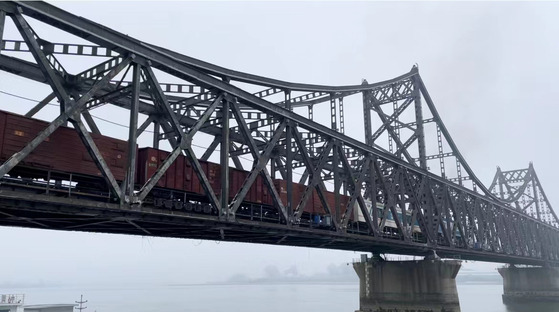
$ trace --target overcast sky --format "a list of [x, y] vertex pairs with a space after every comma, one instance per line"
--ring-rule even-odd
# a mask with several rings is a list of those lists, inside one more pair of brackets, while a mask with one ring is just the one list
[[[554, 84], [559, 67], [557, 60], [559, 21], [555, 18], [559, 3], [540, 3], [338, 2], [53, 2], [59, 7], [129, 35], [224, 67], [288, 81], [330, 85], [360, 84], [362, 77], [372, 82], [393, 78], [408, 71], [416, 63], [442, 118], [463, 155], [481, 180], [488, 186], [498, 165], [505, 170], [523, 168], [532, 160], [552, 205], [559, 206], [556, 152], [556, 144], [559, 89]], [[262, 275], [266, 266], [273, 265], [284, 270], [296, 265], [300, 273], [326, 272], [328, 265], [350, 262], [359, 255], [351, 252], [202, 241], [19, 229], [0, 227], [1, 247], [9, 256], [4, 258], [0, 282], [33, 282], [38, 281], [66, 283], [88, 282], [103, 283], [115, 280], [130, 282], [189, 283], [223, 280], [236, 273], [257, 277]], [[27, 83], [24, 79], [0, 72], [0, 90], [40, 100], [49, 93], [48, 87]], [[346, 130], [359, 138], [363, 125], [352, 120], [362, 113], [361, 102], [346, 105]], [[0, 94], [0, 109], [24, 113], [32, 107], [32, 103]], [[46, 27], [34, 28], [44, 39], [59, 42], [69, 41]], [[118, 136], [124, 129], [99, 122], [101, 126]], [[467, 263], [466, 268], [490, 270], [493, 265]], [[5, 39], [15, 38], [13, 27], [7, 25]]]

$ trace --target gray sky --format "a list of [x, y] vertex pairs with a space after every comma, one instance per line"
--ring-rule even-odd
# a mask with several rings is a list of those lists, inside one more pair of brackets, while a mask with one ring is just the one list
[[[559, 208], [559, 198], [554, 191], [558, 188], [555, 135], [559, 132], [557, 97], [559, 93], [553, 82], [559, 67], [556, 57], [559, 53], [557, 12], [559, 3], [536, 3], [342, 2], [100, 2], [54, 2], [61, 8], [142, 40], [229, 68], [288, 81], [333, 85], [359, 84], [364, 77], [370, 82], [389, 79], [406, 72], [416, 63], [441, 116], [463, 155], [481, 180], [488, 186], [498, 165], [505, 170], [526, 167], [531, 160], [552, 204]], [[265, 266], [274, 265], [283, 270], [296, 265], [299, 273], [310, 274], [326, 271], [329, 264], [348, 262], [359, 255], [351, 252], [202, 241], [19, 229], [1, 227], [2, 247], [10, 256], [4, 257], [1, 282], [88, 282], [103, 283], [115, 280], [127, 282], [189, 283], [223, 280], [237, 272], [255, 277], [262, 276]], [[28, 83], [21, 78], [0, 72], [0, 89], [39, 100], [50, 92], [47, 87]], [[346, 133], [362, 138], [361, 101], [346, 104]], [[0, 109], [25, 113], [33, 104], [0, 94]], [[34, 29], [45, 39], [57, 42], [76, 42], [44, 27]], [[123, 129], [99, 122], [113, 136], [127, 136]], [[467, 268], [489, 270], [495, 265], [468, 262]], [[14, 38], [11, 25], [6, 31], [5, 39]], [[103, 117], [115, 121], [109, 110]], [[53, 119], [48, 110], [41, 116]]]

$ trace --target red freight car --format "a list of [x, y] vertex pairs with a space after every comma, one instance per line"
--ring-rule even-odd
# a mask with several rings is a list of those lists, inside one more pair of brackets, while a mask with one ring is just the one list
[[[94, 176], [102, 176], [81, 140], [78, 134], [74, 129], [66, 127], [60, 127], [44, 141], [20, 163], [19, 168], [24, 167], [36, 169], [50, 170]], [[18, 152], [40, 132], [48, 126], [47, 122], [42, 121], [7, 112], [0, 111], [0, 162], [7, 160], [10, 156]], [[90, 134], [111, 171], [117, 180], [123, 180], [125, 175], [125, 168], [128, 155], [127, 142], [120, 140], [100, 135]]]
[[[205, 193], [194, 170], [185, 156], [179, 155], [176, 160], [167, 170], [156, 185], [161, 188], [178, 190], [203, 196]], [[168, 156], [169, 152], [148, 148], [140, 148], [138, 154], [137, 183], [142, 184], [146, 183]], [[243, 202], [272, 206], [274, 202], [270, 191], [266, 185], [263, 177], [259, 174], [244, 198]], [[217, 164], [199, 160], [202, 169], [217, 196], [221, 193], [221, 167]], [[230, 201], [239, 191], [250, 172], [230, 168], [229, 189]], [[325, 210], [315, 189], [307, 202], [304, 211], [314, 215], [326, 215]], [[285, 206], [287, 202], [287, 183], [283, 180], [274, 180], [274, 186]], [[293, 197], [295, 204], [300, 201], [307, 186], [293, 182]], [[335, 214], [335, 198], [333, 193], [327, 191], [325, 195], [333, 214]], [[348, 196], [340, 195], [340, 212], [344, 213], [349, 200]]]
[[[260, 204], [269, 206], [273, 205], [273, 199], [271, 194], [262, 176], [259, 174], [249, 189], [243, 201], [247, 202]], [[231, 200], [240, 190], [244, 182], [248, 176], [249, 172], [232, 168], [230, 169], [229, 184], [229, 196]]]
[[[168, 169], [156, 185], [161, 188], [179, 190], [200, 195], [206, 195], [196, 174], [187, 158], [183, 155], [179, 155], [175, 161]], [[140, 148], [138, 154], [137, 183], [142, 184], [146, 183], [153, 175], [170, 153], [152, 148]], [[273, 203], [272, 197], [261, 176], [258, 176], [243, 201], [271, 206]], [[221, 189], [221, 165], [205, 161], [199, 160], [200, 165], [216, 195], [219, 196]], [[231, 168], [229, 177], [230, 191], [230, 201], [240, 189], [248, 174], [248, 172]]]
[[[336, 215], [335, 194], [331, 192], [325, 192], [325, 196], [332, 213], [332, 216], [335, 217]], [[341, 216], [345, 213], [347, 205], [349, 201], [350, 197], [344, 195], [340, 195], [340, 205], [339, 209]], [[321, 209], [323, 210], [319, 213], [324, 215], [324, 208]], [[350, 216], [350, 219], [353, 219], [353, 216]], [[322, 204], [320, 204], [320, 207], [322, 207]], [[318, 198], [316, 199], [320, 202]]]
[[[306, 185], [295, 183], [293, 183], [293, 206], [294, 204], [293, 210], [295, 210], [297, 205], [298, 205], [302, 198], [306, 189]], [[283, 204], [287, 205], [287, 180], [274, 180], [275, 187], [279, 194]], [[310, 196], [304, 208], [304, 211], [309, 213], [316, 214], [313, 205], [314, 205], [313, 198], [316, 194], [316, 190], [313, 190], [313, 192]], [[320, 207], [316, 207], [318, 211]]]
[[[305, 206], [303, 211], [315, 215], [326, 215], [326, 210], [323, 206], [316, 189], [313, 189], [312, 193]], [[306, 185], [295, 183], [293, 183], [293, 197], [294, 205], [298, 205], [302, 198], [306, 189]], [[284, 180], [275, 180], [274, 183], [277, 190], [284, 205], [287, 203], [287, 182]], [[335, 196], [333, 192], [325, 192], [325, 196], [329, 206], [332, 210], [332, 214], [334, 217], [336, 212], [335, 207]], [[340, 195], [340, 210], [341, 214], [345, 213], [346, 207], [349, 201], [350, 196]], [[349, 218], [353, 219], [353, 215]], [[296, 207], [292, 208], [296, 210]]]
[[[183, 155], [179, 155], [175, 161], [166, 171], [156, 185], [158, 187], [183, 191], [201, 195], [205, 194], [198, 177], [187, 158]], [[153, 175], [170, 153], [152, 148], [140, 148], [138, 152], [137, 171], [137, 183], [144, 185]], [[216, 164], [200, 160], [203, 171], [206, 175], [211, 186], [216, 194], [221, 193], [220, 175], [221, 177], [221, 167]]]

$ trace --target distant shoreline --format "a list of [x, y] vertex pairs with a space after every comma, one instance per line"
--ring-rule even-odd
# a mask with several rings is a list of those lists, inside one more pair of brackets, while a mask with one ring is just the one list
[[[198, 286], [217, 286], [240, 285], [296, 285], [300, 284], [305, 285], [358, 285], [359, 281], [357, 277], [337, 276], [340, 279], [325, 279], [300, 276], [296, 277], [282, 279], [266, 278], [260, 278], [241, 280], [217, 281], [193, 283], [148, 283], [144, 285], [157, 286], [181, 287]], [[502, 278], [497, 272], [482, 272], [468, 271], [460, 274], [456, 278], [457, 285], [502, 285]], [[40, 283], [22, 283], [4, 282], [0, 284], [0, 288], [5, 289], [31, 289], [48, 288], [85, 287], [104, 287], [109, 285], [101, 285], [96, 283], [90, 284], [66, 284], [42, 282]], [[113, 284], [108, 288], [135, 286], [138, 284], [125, 283], [119, 284]]]

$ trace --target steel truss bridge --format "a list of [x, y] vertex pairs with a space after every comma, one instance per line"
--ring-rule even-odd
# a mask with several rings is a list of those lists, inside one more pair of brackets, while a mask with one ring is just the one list
[[[486, 261], [543, 265], [559, 264], [559, 236], [558, 221], [531, 165], [528, 170], [498, 171], [491, 188], [484, 187], [461, 155], [440, 117], [417, 68], [391, 80], [347, 86], [328, 86], [292, 83], [230, 70], [143, 42], [43, 2], [7, 2], [0, 2], [0, 69], [29, 80], [50, 85], [53, 91], [25, 115], [31, 118], [54, 99], [58, 100], [59, 115], [24, 148], [0, 165], [0, 225], [10, 226], [232, 241], [415, 255], [423, 255], [434, 249], [441, 256]], [[50, 193], [44, 189], [44, 181], [20, 181], [9, 173], [58, 128], [68, 123], [76, 130], [101, 173], [110, 194], [102, 199], [72, 194], [70, 183], [66, 192]], [[211, 209], [205, 212], [170, 209], [149, 199], [158, 181], [181, 153], [189, 159], [207, 196], [203, 200]], [[89, 133], [102, 133], [91, 114], [105, 105], [113, 105], [127, 110], [129, 153], [124, 181], [117, 181]], [[168, 146], [171, 154], [144, 185], [134, 184], [137, 139], [148, 135], [152, 147]], [[266, 211], [266, 219], [242, 201], [258, 176], [262, 177], [273, 199], [273, 206]], [[363, 104], [364, 140], [358, 140], [345, 134], [344, 102]], [[330, 227], [314, 227], [302, 210], [315, 190], [332, 222]], [[221, 167], [222, 193], [214, 193], [199, 161], [217, 157]], [[78, 38], [79, 44], [54, 42], [39, 36], [41, 29], [29, 26], [32, 19], [34, 24], [50, 26]], [[250, 171], [240, 190], [229, 200], [229, 166]], [[65, 63], [76, 55], [97, 65], [72, 71]], [[286, 202], [274, 187], [274, 179], [286, 180]], [[4, 26], [11, 22], [17, 30], [16, 38], [4, 38]], [[306, 186], [301, 200], [294, 200], [294, 186], [297, 182]], [[325, 124], [314, 120], [322, 111], [330, 120]], [[368, 210], [366, 202], [378, 203], [385, 208]], [[387, 233], [386, 224], [391, 212], [394, 227]], [[345, 209], [340, 209], [342, 195], [350, 197]], [[205, 143], [205, 152], [196, 154], [194, 146]], [[364, 220], [355, 223], [355, 210], [359, 210]], [[326, 198], [328, 192], [334, 192], [334, 206]], [[417, 238], [416, 223], [422, 238]]]

